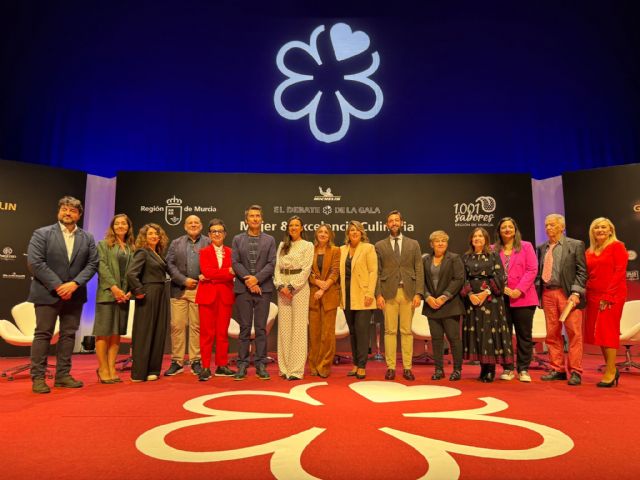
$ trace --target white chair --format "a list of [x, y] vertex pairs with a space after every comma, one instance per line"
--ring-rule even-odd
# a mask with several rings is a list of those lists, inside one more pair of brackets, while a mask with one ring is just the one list
[[[8, 343], [15, 346], [24, 347], [31, 347], [33, 342], [36, 325], [35, 305], [30, 302], [23, 302], [13, 307], [11, 311], [15, 324], [6, 320], [0, 320], [0, 336]], [[13, 380], [15, 375], [30, 369], [32, 364], [28, 363], [13, 367], [2, 372], [1, 376]], [[51, 343], [54, 344], [58, 342], [60, 325], [58, 319], [55, 325]], [[46, 374], [49, 378], [53, 378], [49, 370], [52, 366], [47, 363], [47, 370]]]
[[532, 326], [532, 339], [534, 343], [533, 348], [533, 355], [532, 362], [537, 362], [538, 366], [530, 366], [529, 369], [540, 370], [544, 370], [548, 369], [549, 361], [536, 353], [536, 346], [540, 343], [545, 341], [547, 336], [546, 325], [546, 321], [543, 308], [537, 307], [534, 314]]
[[422, 340], [424, 343], [424, 352], [413, 357], [412, 362], [415, 364], [427, 364], [434, 363], [433, 356], [428, 351], [428, 342], [432, 339], [427, 316], [423, 315], [422, 311], [424, 302], [421, 302], [419, 307], [415, 309], [412, 320], [412, 324], [411, 328], [414, 339]]
[[[270, 304], [266, 327], [266, 335], [268, 337], [277, 317], [278, 309], [277, 305], [272, 302]], [[240, 332], [240, 325], [236, 320], [232, 318], [229, 325], [228, 334], [230, 338], [238, 339]], [[250, 339], [251, 339], [249, 355], [251, 356], [252, 350], [252, 345], [255, 338], [255, 329], [253, 323], [252, 324]], [[269, 356], [265, 359], [269, 362], [274, 362], [275, 358]], [[237, 362], [237, 358], [232, 358], [230, 362]]]
[[[340, 339], [348, 337], [350, 333], [344, 312], [342, 308], [338, 307], [336, 316], [335, 335], [336, 341]], [[340, 364], [343, 360], [346, 363], [352, 363], [352, 358], [348, 355], [343, 355], [336, 353], [334, 357], [333, 363], [336, 365]]]
[[[127, 326], [127, 331], [125, 335], [121, 335], [120, 338], [121, 343], [132, 344], [132, 335], [134, 319], [135, 304], [135, 300], [129, 300], [129, 306]], [[132, 357], [130, 353], [126, 358], [121, 359], [116, 361], [116, 365], [120, 365], [119, 370], [123, 371], [130, 368], [132, 363]]]
[[629, 371], [632, 368], [640, 369], [640, 363], [632, 361], [631, 348], [633, 345], [640, 344], [640, 300], [626, 301], [623, 308], [620, 326], [620, 344], [625, 347], [626, 360], [615, 365], [622, 370]]

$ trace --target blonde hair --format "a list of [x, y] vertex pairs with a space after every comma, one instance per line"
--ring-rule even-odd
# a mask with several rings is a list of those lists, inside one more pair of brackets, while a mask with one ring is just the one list
[[[593, 252], [599, 252], [601, 251], [612, 242], [617, 240], [615, 229], [615, 227], [611, 220], [605, 217], [598, 217], [591, 222], [589, 229], [589, 233], [590, 245], [589, 249]], [[598, 246], [594, 234], [594, 230], [597, 225], [602, 222], [607, 223], [611, 231], [611, 235], [602, 245]]]
[[335, 233], [334, 232], [329, 224], [320, 224], [316, 229], [314, 233], [314, 239], [313, 244], [317, 247], [319, 243], [318, 240], [318, 232], [323, 228], [327, 230], [329, 237], [328, 242], [328, 246], [334, 246]]
[[369, 240], [365, 230], [361, 222], [355, 220], [351, 220], [348, 225], [346, 230], [345, 237], [345, 245], [350, 245], [349, 234], [349, 230], [353, 227], [360, 231], [362, 235], [361, 240], [364, 243], [369, 243]]
[[446, 241], [448, 242], [449, 241], [449, 237], [447, 233], [443, 230], [438, 230], [434, 231], [430, 234], [429, 239], [430, 243], [432, 243], [437, 239], [442, 238]]

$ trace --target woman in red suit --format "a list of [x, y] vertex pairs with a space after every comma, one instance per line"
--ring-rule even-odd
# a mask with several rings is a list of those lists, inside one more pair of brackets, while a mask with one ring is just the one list
[[195, 300], [199, 307], [200, 325], [200, 343], [201, 357], [203, 369], [199, 376], [199, 381], [208, 381], [211, 377], [211, 357], [214, 340], [216, 344], [215, 362], [217, 367], [215, 371], [215, 376], [232, 376], [236, 373], [228, 367], [228, 330], [235, 298], [233, 291], [233, 285], [234, 273], [231, 266], [231, 249], [223, 244], [227, 232], [223, 221], [219, 219], [214, 219], [209, 222], [208, 232], [212, 243], [208, 246], [200, 250], [200, 266], [201, 276]]
[[626, 270], [628, 259], [628, 255], [623, 243], [617, 240], [613, 223], [607, 218], [602, 217], [594, 219], [589, 228], [590, 246], [586, 253], [588, 279], [586, 285], [586, 298], [587, 302], [584, 343], [600, 346], [606, 363], [606, 369], [598, 387], [611, 387], [618, 384], [619, 372], [615, 365], [616, 353], [619, 346], [620, 320], [627, 293], [626, 280]]

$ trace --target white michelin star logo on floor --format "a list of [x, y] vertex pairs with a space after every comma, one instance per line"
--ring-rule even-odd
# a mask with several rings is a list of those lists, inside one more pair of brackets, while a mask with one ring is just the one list
[[[359, 83], [371, 89], [375, 96], [374, 105], [368, 110], [360, 110], [354, 107], [343, 95], [339, 90], [335, 91], [341, 113], [341, 126], [336, 132], [330, 133], [322, 132], [317, 125], [317, 111], [323, 92], [319, 90], [307, 105], [296, 111], [291, 111], [284, 106], [282, 96], [287, 88], [300, 82], [313, 81], [314, 76], [296, 72], [288, 68], [285, 64], [285, 56], [291, 49], [299, 49], [305, 52], [319, 65], [323, 65], [318, 49], [317, 42], [318, 37], [325, 29], [325, 25], [320, 25], [311, 34], [309, 44], [299, 41], [290, 41], [281, 47], [276, 58], [277, 68], [288, 78], [276, 88], [274, 95], [274, 104], [277, 111], [284, 118], [290, 120], [298, 120], [308, 115], [310, 129], [315, 138], [321, 142], [330, 143], [341, 140], [346, 134], [349, 128], [351, 116], [364, 120], [374, 118], [379, 112], [383, 103], [383, 93], [379, 86], [369, 77], [377, 71], [380, 63], [380, 58], [377, 51], [371, 53], [372, 63], [367, 69], [358, 73], [343, 76], [343, 80]], [[369, 50], [370, 42], [369, 36], [361, 31], [352, 31], [351, 27], [344, 23], [337, 23], [330, 30], [330, 39], [334, 54], [338, 61], [344, 61]]]
[[[224, 397], [243, 396], [270, 396], [303, 403], [315, 407], [324, 405], [306, 392], [313, 388], [327, 386], [326, 381], [294, 386], [287, 394], [283, 392], [247, 390], [204, 395], [185, 402], [184, 409], [204, 416], [158, 426], [140, 435], [135, 443], [138, 450], [147, 455], [157, 459], [176, 462], [199, 463], [236, 460], [271, 454], [271, 472], [277, 478], [316, 479], [304, 469], [301, 462], [302, 454], [315, 438], [325, 432], [325, 428], [313, 427], [288, 437], [258, 445], [235, 449], [216, 451], [187, 451], [168, 446], [165, 438], [174, 431], [184, 428], [211, 423], [295, 417], [293, 413], [270, 413], [218, 410], [204, 406], [207, 402]], [[543, 439], [537, 447], [511, 450], [478, 447], [439, 440], [405, 432], [391, 427], [383, 427], [378, 430], [411, 446], [428, 461], [429, 469], [421, 479], [458, 479], [461, 469], [452, 454], [459, 454], [485, 458], [512, 460], [534, 460], [550, 458], [562, 455], [570, 451], [575, 443], [563, 432], [547, 426], [527, 421], [490, 415], [508, 409], [507, 402], [491, 397], [480, 397], [485, 406], [466, 410], [425, 412], [402, 414], [408, 418], [427, 418], [450, 419], [507, 425], [535, 432]], [[430, 400], [454, 397], [463, 394], [460, 390], [448, 387], [427, 385], [413, 386], [377, 381], [350, 383], [351, 390], [373, 403], [381, 403]]]

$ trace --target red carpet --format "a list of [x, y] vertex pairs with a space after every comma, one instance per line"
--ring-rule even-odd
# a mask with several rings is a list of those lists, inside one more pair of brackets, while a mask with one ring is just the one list
[[[94, 356], [74, 356], [74, 375], [86, 382], [80, 390], [54, 389], [50, 395], [32, 395], [28, 376], [20, 376], [14, 381], [0, 380], [0, 415], [4, 478], [25, 479], [39, 476], [52, 479], [129, 478], [187, 479], [211, 477], [218, 479], [246, 478], [401, 479], [493, 479], [499, 478], [542, 479], [638, 478], [640, 458], [635, 452], [640, 442], [640, 373], [623, 373], [618, 389], [596, 389], [598, 357], [589, 355], [585, 360], [584, 385], [570, 388], [565, 382], [542, 383], [539, 371], [532, 371], [533, 384], [498, 381], [489, 385], [477, 382], [478, 367], [465, 367], [462, 382], [431, 382], [432, 366], [415, 366], [416, 382], [383, 382], [384, 364], [370, 361], [364, 382], [345, 377], [349, 365], [337, 366], [327, 380], [307, 376], [301, 383], [278, 379], [275, 365], [268, 366], [273, 380], [261, 381], [252, 375], [241, 383], [225, 377], [199, 383], [189, 372], [152, 383], [101, 385], [96, 382]], [[0, 359], [0, 370], [19, 363], [21, 359]]]

